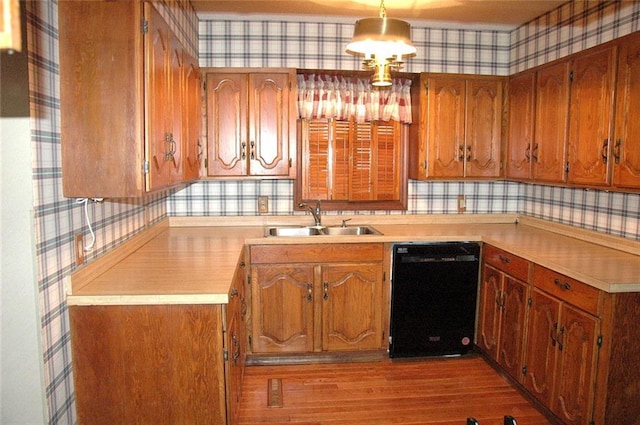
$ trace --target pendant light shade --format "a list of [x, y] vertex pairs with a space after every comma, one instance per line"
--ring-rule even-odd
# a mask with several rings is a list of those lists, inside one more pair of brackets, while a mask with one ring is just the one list
[[397, 19], [387, 18], [383, 0], [380, 6], [380, 18], [366, 18], [358, 20], [355, 25], [353, 39], [346, 45], [346, 52], [353, 55], [363, 57], [363, 67], [374, 71], [372, 82], [373, 86], [391, 86], [391, 68], [400, 69], [405, 59], [416, 55], [416, 49], [413, 45], [410, 38], [410, 23]]

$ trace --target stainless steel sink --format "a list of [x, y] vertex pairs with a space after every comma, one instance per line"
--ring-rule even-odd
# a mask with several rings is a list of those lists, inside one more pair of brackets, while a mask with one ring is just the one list
[[319, 235], [321, 234], [321, 228], [313, 227], [296, 227], [284, 226], [282, 227], [269, 227], [265, 229], [265, 236], [278, 236], [299, 237]]
[[323, 229], [323, 233], [327, 235], [337, 236], [338, 235], [363, 235], [380, 234], [380, 232], [373, 228], [369, 226], [351, 226], [345, 227], [338, 226], [334, 227], [327, 227]]
[[283, 237], [298, 237], [319, 236], [323, 235], [332, 236], [347, 236], [370, 235], [380, 235], [381, 233], [371, 226], [349, 226], [345, 227], [337, 226], [323, 227], [309, 226], [305, 227], [301, 226], [271, 226], [265, 228], [264, 237], [274, 237], [278, 236]]

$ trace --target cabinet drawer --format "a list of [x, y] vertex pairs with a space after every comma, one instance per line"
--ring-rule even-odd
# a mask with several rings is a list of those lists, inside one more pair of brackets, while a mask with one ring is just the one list
[[378, 243], [332, 244], [274, 245], [256, 245], [251, 247], [251, 264], [268, 263], [309, 263], [330, 262], [334, 263], [339, 262], [370, 262], [382, 261], [383, 257], [383, 244]]
[[533, 280], [534, 286], [540, 288], [566, 302], [584, 310], [594, 315], [599, 316], [598, 312], [602, 291], [571, 278], [538, 265], [534, 265]]
[[522, 258], [507, 252], [488, 244], [484, 244], [483, 249], [483, 260], [487, 263], [512, 276], [525, 282], [528, 282], [528, 275], [530, 262]]

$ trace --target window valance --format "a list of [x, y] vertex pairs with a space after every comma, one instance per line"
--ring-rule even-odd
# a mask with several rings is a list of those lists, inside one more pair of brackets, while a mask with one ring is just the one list
[[380, 120], [387, 121], [392, 119], [408, 125], [412, 122], [410, 86], [411, 80], [398, 78], [394, 79], [391, 88], [379, 89], [372, 87], [368, 79], [332, 75], [298, 74], [298, 113], [300, 118], [307, 119], [332, 118], [346, 120], [353, 116], [358, 123]]

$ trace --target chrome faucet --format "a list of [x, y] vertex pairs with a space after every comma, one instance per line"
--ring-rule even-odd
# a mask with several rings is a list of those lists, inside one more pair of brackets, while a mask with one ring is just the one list
[[319, 199], [316, 203], [315, 208], [312, 207], [305, 203], [300, 203], [298, 204], [298, 208], [303, 208], [309, 211], [313, 216], [315, 222], [315, 226], [317, 227], [321, 227], [322, 226], [321, 219], [321, 208], [320, 201]]

